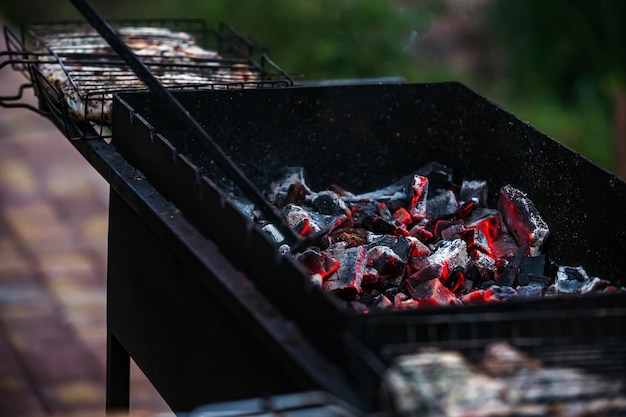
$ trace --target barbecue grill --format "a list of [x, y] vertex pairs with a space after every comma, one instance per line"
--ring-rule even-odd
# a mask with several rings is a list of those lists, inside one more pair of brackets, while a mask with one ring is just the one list
[[[98, 91], [100, 103], [112, 94], [113, 109], [111, 122], [78, 121], [69, 111], [63, 96], [36, 70], [39, 54], [28, 49], [23, 40], [6, 30], [8, 54], [15, 69], [26, 72], [40, 100], [37, 111], [52, 119], [69, 139], [85, 138], [71, 142], [111, 185], [108, 278], [108, 408], [128, 407], [128, 359], [132, 357], [175, 412], [188, 411], [202, 404], [316, 389], [327, 391], [365, 412], [380, 410], [377, 394], [381, 377], [395, 355], [428, 345], [459, 349], [473, 359], [491, 341], [506, 340], [548, 364], [575, 366], [621, 379], [626, 372], [626, 347], [623, 320], [626, 315], [626, 294], [515, 301], [489, 305], [437, 308], [363, 315], [345, 308], [341, 301], [310, 282], [307, 272], [290, 257], [281, 255], [275, 243], [235, 206], [235, 185], [189, 126], [161, 108], [157, 96], [143, 89]], [[359, 193], [385, 185], [431, 161], [443, 162], [466, 177], [488, 179], [492, 204], [501, 185], [511, 184], [527, 192], [553, 231], [544, 249], [558, 264], [583, 265], [592, 274], [623, 284], [626, 260], [622, 255], [626, 232], [621, 208], [626, 202], [626, 183], [531, 127], [459, 83], [295, 86], [289, 79], [268, 77], [262, 82], [211, 83], [203, 86], [176, 87], [172, 94], [258, 188], [266, 186], [280, 167], [304, 166], [312, 186], [320, 188], [333, 182]], [[251, 57], [252, 47], [232, 47], [228, 50], [243, 52], [243, 60], [258, 69]], [[19, 98], [3, 98], [2, 103], [15, 105]]]

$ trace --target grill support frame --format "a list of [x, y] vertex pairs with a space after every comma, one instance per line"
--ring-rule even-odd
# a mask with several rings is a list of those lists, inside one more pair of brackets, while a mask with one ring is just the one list
[[[107, 409], [111, 412], [128, 410], [129, 358], [133, 359], [175, 412], [185, 412], [207, 403], [241, 398], [241, 394], [231, 393], [225, 397], [212, 396], [207, 383], [206, 392], [196, 393], [195, 397], [188, 396], [186, 383], [179, 387], [163, 386], [163, 378], [177, 378], [172, 368], [166, 370], [170, 375], [155, 375], [155, 370], [163, 365], [152, 354], [139, 346], [144, 342], [137, 335], [144, 331], [143, 321], [133, 321], [132, 316], [136, 307], [129, 303], [120, 303], [120, 295], [129, 292], [124, 288], [128, 280], [135, 279], [127, 262], [137, 261], [117, 244], [128, 239], [127, 229], [122, 225], [130, 223], [149, 231], [151, 236], [138, 236], [131, 240], [136, 243], [155, 237], [159, 250], [195, 271], [193, 277], [187, 277], [187, 281], [195, 281], [205, 291], [220, 295], [223, 309], [244, 324], [241, 330], [247, 332], [251, 348], [259, 349], [270, 370], [281, 369], [280, 375], [287, 376], [281, 392], [276, 386], [251, 396], [273, 395], [305, 389], [322, 389], [361, 409], [374, 407], [374, 399], [365, 397], [346, 369], [340, 369], [307, 340], [296, 326], [284, 317], [263, 297], [249, 280], [222, 257], [214, 244], [197, 232], [176, 207], [161, 196], [137, 169], [127, 162], [112, 145], [101, 140], [69, 141], [103, 177], [111, 186], [110, 236], [108, 265], [118, 264], [118, 268], [109, 269], [107, 281], [108, 370], [111, 374], [107, 376]], [[180, 347], [180, 341], [164, 337], [165, 350], [171, 349], [168, 355], [159, 358], [174, 362], [187, 354]], [[173, 286], [179, 278], [180, 271], [171, 270], [159, 277]], [[215, 374], [205, 378], [198, 378], [195, 383], [210, 381], [216, 385], [225, 375]], [[149, 300], [132, 299], [136, 302], [147, 304], [152, 309], [161, 308]], [[209, 353], [217, 347], [206, 342], [202, 347]], [[131, 331], [135, 340], [127, 340]], [[215, 361], [207, 354], [206, 361]], [[264, 377], [256, 375], [255, 382]]]

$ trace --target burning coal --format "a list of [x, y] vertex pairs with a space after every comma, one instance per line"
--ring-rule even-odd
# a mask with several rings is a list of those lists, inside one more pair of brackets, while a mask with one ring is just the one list
[[[328, 291], [340, 297], [356, 310], [366, 313], [370, 311], [483, 303], [535, 297], [625, 291], [608, 280], [588, 276], [584, 268], [556, 265], [543, 251], [543, 246], [550, 233], [548, 226], [531, 200], [523, 191], [509, 184], [500, 188], [496, 208], [488, 206], [488, 186], [485, 180], [470, 179], [455, 183], [452, 170], [442, 164], [430, 163], [415, 172], [381, 189], [358, 195], [353, 194], [335, 185], [316, 193], [305, 184], [303, 168], [291, 168], [268, 190], [268, 200], [278, 208], [290, 226], [303, 237], [326, 230], [315, 246], [293, 255], [309, 273], [312, 279]], [[256, 218], [279, 245], [283, 239], [273, 227]], [[291, 249], [283, 245], [281, 252], [289, 253]]]

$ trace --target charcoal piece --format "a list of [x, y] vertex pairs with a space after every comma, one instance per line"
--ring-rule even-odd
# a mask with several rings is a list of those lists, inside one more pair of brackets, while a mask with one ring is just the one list
[[[393, 310], [411, 310], [416, 309], [420, 307], [420, 302], [409, 297], [403, 294], [397, 294], [394, 300], [393, 305]], [[402, 295], [402, 297], [399, 296]]]
[[463, 286], [456, 294], [459, 296], [467, 294], [474, 290], [474, 286], [475, 282], [473, 279], [469, 279], [466, 272], [466, 277], [465, 282]]
[[528, 245], [524, 245], [517, 250], [516, 254], [512, 257], [508, 263], [504, 268], [502, 272], [496, 272], [494, 278], [499, 284], [499, 285], [508, 287], [513, 286], [516, 280], [523, 257]]
[[311, 221], [311, 218], [308, 211], [302, 207], [294, 204], [287, 204], [281, 209], [281, 213], [285, 219], [288, 226], [297, 231], [297, 227], [302, 224], [304, 220], [308, 221], [313, 232], [317, 232], [321, 230], [321, 228]]
[[496, 209], [478, 208], [473, 211], [469, 217], [465, 219], [465, 224], [467, 229], [476, 229], [482, 232], [485, 236], [490, 244], [498, 238], [502, 232], [502, 216]]
[[461, 239], [456, 239], [452, 241], [444, 241], [442, 245], [433, 253], [427, 258], [428, 264], [441, 265], [442, 267], [441, 277], [445, 279], [450, 271], [451, 271], [458, 267], [465, 268], [469, 262], [469, 257], [466, 248], [465, 242]]
[[271, 182], [267, 196], [268, 201], [281, 209], [286, 204], [287, 196], [292, 185], [297, 185], [300, 190], [300, 193], [312, 194], [311, 190], [305, 183], [304, 167], [287, 167], [277, 176], [275, 180]]
[[442, 238], [441, 233], [444, 230], [454, 225], [458, 224], [460, 223], [456, 220], [440, 220], [436, 221], [435, 226], [433, 230], [433, 234], [436, 238], [440, 239]]
[[350, 210], [355, 221], [358, 225], [362, 219], [368, 216], [376, 217], [380, 217], [378, 210], [379, 203], [371, 200], [365, 201], [360, 201], [356, 203], [350, 204]]
[[546, 261], [546, 255], [540, 255], [533, 257], [526, 257], [521, 260], [519, 272], [517, 280], [517, 285], [526, 285], [530, 282], [529, 278], [529, 274], [538, 275], [542, 275], [545, 273]]
[[343, 198], [351, 198], [355, 195], [341, 186], [335, 183], [331, 183], [326, 189], [329, 191], [333, 191], [339, 195]]
[[327, 252], [329, 256], [338, 260], [340, 265], [337, 271], [327, 277], [323, 284], [324, 289], [332, 293], [349, 297], [355, 297], [361, 290], [362, 281], [367, 265], [367, 251], [363, 246], [344, 249], [329, 249]]
[[552, 282], [552, 278], [549, 277], [544, 275], [536, 275], [532, 273], [528, 275], [528, 279], [529, 281], [528, 285], [537, 284], [541, 285], [544, 289], [549, 287], [550, 283]]
[[344, 196], [343, 199], [347, 202], [355, 202], [368, 200], [372, 200], [389, 203], [393, 201], [402, 200], [407, 200], [407, 191], [410, 187], [413, 176], [406, 176], [391, 184], [383, 188], [369, 192], [351, 196]]
[[438, 264], [427, 264], [423, 267], [410, 274], [407, 280], [407, 284], [412, 285], [417, 285], [420, 283], [441, 277], [443, 268], [443, 266]]
[[468, 293], [464, 295], [459, 298], [460, 302], [465, 305], [484, 304], [485, 300], [484, 297], [485, 289], [478, 289]]
[[502, 257], [495, 260], [494, 268], [494, 272], [497, 273], [503, 273], [506, 267], [509, 263], [508, 259]]
[[318, 193], [316, 198], [312, 202], [313, 205], [320, 213], [328, 215], [336, 215], [349, 214], [350, 212], [347, 207], [345, 203], [338, 194], [332, 191], [323, 191]]
[[[393, 216], [387, 205], [385, 202], [380, 202], [377, 207], [377, 211], [380, 217], [386, 221], [398, 220], [396, 220], [395, 213], [395, 211]], [[410, 220], [410, 216], [407, 211], [403, 209], [406, 213], [407, 217], [409, 217], [409, 222]]]
[[563, 279], [582, 281], [587, 281], [589, 278], [586, 272], [582, 267], [578, 267], [574, 268], [575, 267], [562, 266], [557, 272], [557, 278], [562, 278], [558, 275], [563, 275]]
[[449, 289], [452, 293], [459, 294], [465, 287], [466, 282], [465, 271], [461, 268], [457, 268], [451, 272], [443, 281], [444, 286]]
[[376, 246], [369, 250], [368, 251], [368, 257], [372, 267], [378, 271], [381, 278], [395, 277], [402, 274], [404, 272], [405, 264], [400, 257], [396, 254], [392, 248], [385, 246]]
[[405, 265], [409, 258], [414, 251], [414, 247], [419, 241], [411, 237], [404, 236], [400, 236], [397, 240], [395, 245], [391, 247]]
[[563, 294], [575, 294], [580, 293], [582, 287], [589, 279], [589, 278], [585, 270], [581, 267], [560, 266], [557, 272], [555, 280], [548, 290], [550, 293]]
[[402, 293], [402, 292], [401, 288], [397, 286], [398, 287], [393, 287], [385, 288], [382, 293], [390, 300], [394, 300], [397, 294], [401, 294], [408, 298], [408, 295]]
[[493, 280], [494, 276], [495, 260], [488, 255], [478, 250], [473, 250], [470, 254], [470, 260], [467, 266], [467, 271], [474, 274], [473, 279], [477, 285], [485, 281]]
[[447, 289], [439, 279], [433, 279], [414, 285], [414, 282], [407, 281], [409, 292], [413, 299], [419, 301], [419, 306], [447, 306], [456, 301], [456, 296], [451, 291]]
[[391, 223], [386, 221], [379, 217], [369, 216], [365, 216], [361, 221], [361, 226], [370, 231], [377, 234], [381, 234], [400, 235], [398, 227]]
[[[446, 236], [452, 236], [464, 230], [465, 230], [465, 222], [462, 220], [437, 220], [437, 221], [433, 230], [433, 235], [438, 239], [451, 240], [455, 239], [446, 238]], [[446, 230], [451, 228], [454, 227], [453, 229], [447, 232], [445, 236], [442, 233]]]
[[441, 231], [441, 235], [443, 239], [448, 240], [453, 240], [460, 237], [459, 233], [465, 230], [465, 228], [464, 224], [460, 223], [453, 225]]
[[303, 184], [292, 184], [290, 185], [284, 198], [284, 204], [291, 204], [291, 203], [299, 205], [303, 205], [306, 200], [306, 196], [310, 195], [311, 191]]
[[376, 246], [386, 246], [392, 248], [397, 244], [399, 237], [391, 235], [371, 235], [372, 238], [371, 241], [364, 245], [367, 250], [368, 250]]
[[459, 196], [460, 200], [466, 202], [475, 199], [477, 204], [480, 206], [485, 207], [487, 206], [488, 193], [488, 186], [486, 181], [480, 180], [472, 180], [470, 181], [464, 180], [461, 185]]
[[368, 239], [367, 231], [363, 229], [359, 228], [339, 228], [332, 231], [330, 235], [334, 243], [341, 242], [345, 242], [346, 246], [351, 247], [361, 246], [367, 243]]
[[467, 246], [468, 251], [474, 250], [478, 250], [488, 255], [491, 255], [491, 249], [488, 242], [486, 237], [480, 230], [473, 228], [470, 229], [466, 228], [459, 232], [459, 237], [465, 241]]
[[610, 294], [615, 293], [622, 294], [626, 293], [626, 287], [619, 287], [619, 288], [613, 285], [610, 285], [605, 288], [605, 289], [601, 291], [604, 294]]
[[517, 291], [513, 288], [509, 286], [493, 285], [491, 287], [487, 288], [484, 294], [484, 298], [486, 302], [492, 302], [505, 301], [519, 297], [518, 296]]
[[498, 206], [508, 230], [514, 237], [519, 245], [528, 244], [530, 256], [536, 256], [540, 254], [544, 242], [549, 234], [549, 230], [548, 226], [541, 216], [531, 200], [521, 191], [509, 185], [500, 188], [500, 197]]
[[307, 236], [313, 233], [320, 231], [319, 229], [315, 231], [315, 226], [310, 220], [305, 218], [299, 223], [294, 227], [294, 231], [299, 235], [302, 236]]
[[557, 272], [560, 265], [553, 260], [548, 257], [547, 256], [545, 268], [544, 275], [551, 277], [555, 277]]
[[[398, 226], [403, 225], [407, 226], [413, 222], [413, 220], [409, 212], [404, 208], [400, 208], [393, 213], [392, 217], [395, 222]], [[390, 219], [385, 219], [388, 220]]]
[[433, 197], [429, 196], [426, 203], [426, 217], [430, 219], [437, 218], [444, 218], [455, 214], [458, 208], [458, 203], [454, 192], [450, 190], [447, 190]]
[[467, 268], [466, 269], [466, 280], [478, 284], [480, 283], [484, 280], [477, 266], [474, 262], [474, 258], [473, 253], [470, 253], [470, 263], [469, 263]]
[[414, 221], [421, 221], [426, 217], [429, 183], [427, 178], [423, 176], [415, 175], [411, 185], [411, 192], [409, 200], [409, 212]]
[[377, 288], [384, 289], [392, 287], [398, 287], [402, 285], [404, 278], [404, 273], [394, 276], [380, 277], [378, 282], [377, 284]]
[[518, 245], [514, 238], [510, 235], [506, 233], [502, 233], [495, 241], [491, 241], [490, 246], [492, 253], [493, 257], [497, 259], [499, 258], [508, 259], [512, 258], [518, 250]]
[[612, 286], [612, 282], [596, 277], [595, 277], [586, 281], [581, 288], [580, 291], [581, 294], [595, 293], [599, 293], [603, 291], [608, 287]]
[[410, 257], [416, 258], [420, 258], [429, 256], [432, 252], [428, 246], [427, 246], [419, 240], [415, 238], [411, 237], [403, 237], [412, 242]]
[[425, 243], [432, 241], [434, 237], [433, 233], [432, 233], [420, 225], [416, 225], [410, 229], [409, 232], [410, 236], [412, 236], [416, 238], [422, 242]]
[[387, 206], [389, 209], [391, 213], [403, 208], [408, 210], [408, 201], [407, 203], [408, 198], [405, 194], [403, 200], [391, 200], [387, 202]]
[[379, 273], [375, 268], [368, 266], [365, 271], [363, 275], [362, 281], [362, 285], [368, 285], [375, 284], [379, 281], [380, 275], [379, 277]]
[[368, 306], [370, 306], [373, 302], [374, 298], [373, 297], [369, 291], [363, 291], [359, 294], [358, 299], [358, 301]]
[[[430, 265], [428, 262], [426, 257], [411, 256], [407, 264], [407, 276], [411, 276]], [[438, 273], [441, 271], [437, 268]]]
[[460, 204], [457, 210], [456, 215], [457, 218], [464, 219], [470, 216], [474, 209], [478, 207], [478, 200], [474, 198]]
[[261, 230], [268, 234], [270, 237], [274, 242], [279, 244], [284, 241], [284, 237], [280, 232], [276, 226], [272, 224], [267, 224], [261, 228]]
[[479, 288], [479, 289], [484, 290], [486, 290], [493, 286], [497, 286], [499, 284], [494, 280], [490, 280], [482, 282]]
[[350, 306], [350, 308], [359, 314], [366, 314], [369, 312], [370, 308], [368, 305], [362, 302], [355, 300], [351, 300], [346, 303]]
[[310, 275], [318, 274], [323, 278], [338, 270], [340, 265], [338, 260], [329, 257], [327, 253], [318, 251], [312, 248], [308, 248], [303, 252], [295, 256], [296, 260], [305, 267]]
[[352, 218], [348, 216], [344, 215], [325, 215], [318, 212], [314, 210], [307, 210], [310, 221], [316, 225], [321, 229], [325, 229], [332, 230], [342, 226], [347, 227], [351, 227]]
[[581, 283], [575, 280], [561, 280], [563, 281], [558, 281], [552, 286], [548, 289], [549, 293], [554, 294], [576, 294], [580, 292], [582, 285]]
[[529, 282], [528, 284], [516, 287], [519, 296], [525, 298], [538, 298], [543, 296], [545, 287], [541, 283], [535, 282]]
[[392, 301], [383, 294], [377, 294], [377, 295], [373, 297], [373, 300], [371, 305], [371, 309], [373, 310], [382, 311], [390, 309], [394, 306], [393, 305]]
[[441, 189], [448, 188], [454, 181], [454, 170], [438, 162], [431, 162], [419, 168], [415, 173], [421, 176], [427, 177], [429, 181], [431, 189]]

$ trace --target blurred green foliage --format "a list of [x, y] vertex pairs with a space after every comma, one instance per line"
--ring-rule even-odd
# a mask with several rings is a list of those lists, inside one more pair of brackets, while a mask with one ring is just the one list
[[501, 47], [507, 51], [507, 65], [502, 75], [499, 98], [517, 115], [531, 121], [534, 126], [552, 135], [603, 166], [611, 169], [612, 147], [612, 106], [615, 95], [626, 90], [626, 48], [622, 45], [626, 37], [626, 2], [619, 0], [550, 0], [494, 0], [490, 13], [490, 27], [497, 36]]
[[[221, 20], [229, 23], [244, 35], [248, 35], [269, 47], [271, 56], [279, 65], [293, 74], [303, 74], [309, 79], [355, 77], [400, 76], [415, 78], [414, 60], [410, 51], [405, 47], [413, 31], [425, 31], [435, 15], [440, 13], [439, 6], [431, 5], [418, 11], [414, 8], [395, 6], [392, 2], [383, 0], [266, 0], [262, 1], [244, 0], [202, 1], [195, 0], [112, 1], [95, 0], [90, 2], [106, 18], [129, 17], [197, 17], [205, 19], [214, 28]], [[44, 1], [30, 0], [31, 3], [42, 3], [36, 14], [25, 12], [23, 3], [6, 3], [0, 7], [10, 17], [28, 16], [29, 20], [81, 18], [74, 10], [69, 0]]]
[[[197, 17], [206, 19], [213, 28], [222, 20], [269, 47], [271, 58], [295, 77], [302, 75], [307, 79], [320, 79], [401, 76], [409, 82], [421, 82], [454, 80], [463, 82], [526, 121], [605, 167], [610, 165], [611, 141], [610, 92], [618, 85], [624, 85], [624, 50], [620, 43], [626, 38], [622, 22], [626, 3], [619, 0], [486, 0], [473, 2], [424, 0], [179, 0], [130, 1], [114, 0], [91, 0], [94, 7], [106, 18], [133, 17]], [[497, 64], [487, 72], [483, 66], [463, 66], [443, 55], [431, 54], [422, 46], [432, 41], [431, 32], [438, 22], [448, 22], [452, 19], [462, 22], [474, 21], [483, 35], [471, 40], [478, 51], [497, 51]], [[0, 12], [15, 22], [81, 18], [68, 0], [24, 0], [20, 2], [0, 1]], [[461, 3], [467, 12], [459, 13]]]

